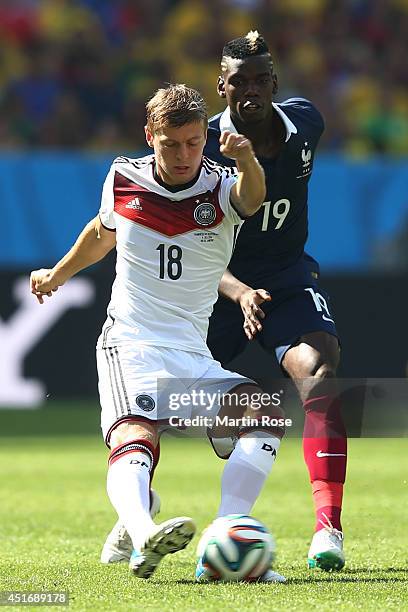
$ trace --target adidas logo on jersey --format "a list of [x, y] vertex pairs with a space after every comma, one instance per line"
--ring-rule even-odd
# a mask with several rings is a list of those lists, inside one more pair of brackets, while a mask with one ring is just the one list
[[136, 197], [128, 203], [125, 206], [126, 209], [139, 210], [143, 210], [142, 205], [141, 205], [138, 197]]

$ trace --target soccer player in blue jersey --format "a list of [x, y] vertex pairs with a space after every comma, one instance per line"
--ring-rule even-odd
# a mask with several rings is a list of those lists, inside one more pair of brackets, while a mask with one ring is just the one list
[[227, 101], [227, 108], [210, 121], [205, 154], [215, 161], [232, 166], [234, 162], [223, 157], [219, 150], [219, 137], [224, 130], [241, 133], [250, 139], [266, 174], [267, 193], [266, 200], [260, 210], [244, 224], [238, 235], [232, 259], [219, 287], [220, 296], [210, 322], [208, 344], [213, 356], [223, 364], [227, 364], [245, 348], [248, 339], [256, 338], [263, 348], [277, 359], [284, 373], [292, 379], [297, 387], [305, 412], [304, 443], [304, 457], [309, 471], [316, 513], [316, 526], [308, 556], [309, 567], [319, 567], [326, 570], [340, 569], [344, 566], [343, 536], [340, 518], [347, 457], [347, 441], [335, 385], [335, 375], [339, 360], [339, 344], [334, 320], [329, 310], [327, 294], [319, 287], [319, 265], [304, 250], [308, 232], [308, 183], [312, 173], [315, 151], [324, 128], [323, 118], [311, 102], [303, 98], [292, 98], [280, 103], [273, 102], [278, 86], [271, 55], [264, 39], [255, 31], [233, 40], [224, 45], [217, 93]]

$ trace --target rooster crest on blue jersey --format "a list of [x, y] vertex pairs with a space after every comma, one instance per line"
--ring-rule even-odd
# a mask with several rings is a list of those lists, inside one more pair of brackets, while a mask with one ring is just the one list
[[204, 531], [197, 548], [198, 559], [197, 580], [203, 580], [228, 582], [235, 581], [257, 581], [271, 566], [275, 552], [275, 544], [272, 536], [266, 527], [258, 520], [250, 516], [238, 514], [231, 514], [217, 519]]

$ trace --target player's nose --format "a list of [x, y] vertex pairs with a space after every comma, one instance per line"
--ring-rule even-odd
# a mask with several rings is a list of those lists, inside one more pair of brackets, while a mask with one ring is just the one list
[[259, 87], [256, 81], [249, 80], [247, 83], [247, 86], [245, 91], [245, 95], [248, 97], [258, 96], [259, 94]]
[[177, 149], [176, 157], [178, 161], [183, 161], [188, 159], [188, 148], [186, 144], [181, 144]]

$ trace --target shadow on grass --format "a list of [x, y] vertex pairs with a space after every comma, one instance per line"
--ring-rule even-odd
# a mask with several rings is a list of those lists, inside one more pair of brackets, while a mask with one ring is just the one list
[[354, 574], [359, 573], [373, 573], [371, 574], [379, 573], [398, 572], [402, 572], [407, 573], [407, 567], [398, 567], [376, 568], [369, 569], [366, 567], [364, 568], [348, 568], [343, 571], [340, 575]]
[[[406, 568], [398, 567], [393, 568], [389, 567], [384, 569], [350, 568], [338, 573], [312, 574], [303, 578], [288, 578], [287, 584], [305, 584], [322, 583], [326, 582], [331, 583], [384, 583], [399, 582], [404, 583], [408, 582], [408, 578]], [[383, 574], [393, 574], [403, 572], [406, 577], [392, 576], [383, 576]], [[376, 574], [382, 574], [377, 577]], [[357, 574], [360, 576], [355, 576]]]
[[401, 583], [408, 583], [408, 579], [399, 577], [354, 577], [330, 575], [329, 577], [325, 578], [310, 577], [304, 578], [288, 578], [286, 584], [303, 584], [326, 583], [334, 583], [338, 584], [345, 583], [394, 583], [400, 582]]
[[[376, 577], [370, 574], [403, 572], [407, 573], [406, 568], [401, 568], [392, 568], [373, 570], [368, 570], [365, 568], [353, 568], [339, 574], [335, 573], [331, 573], [315, 575], [310, 575], [303, 578], [287, 578], [287, 582], [283, 586], [301, 584], [328, 583], [334, 583], [338, 584], [345, 583], [408, 583], [408, 577], [400, 577], [392, 576], [388, 577], [380, 576]], [[177, 579], [171, 584], [188, 585], [193, 585], [199, 587], [203, 586], [213, 588], [224, 584], [230, 587], [235, 584], [243, 585], [239, 582], [222, 583], [218, 582], [197, 582], [193, 579]], [[153, 580], [156, 585], [168, 585], [170, 581], [164, 580]], [[268, 584], [266, 583], [245, 583], [249, 586], [256, 586], [259, 584]], [[353, 576], [353, 574], [369, 574], [368, 576]], [[283, 584], [281, 583], [269, 583], [272, 584]]]

